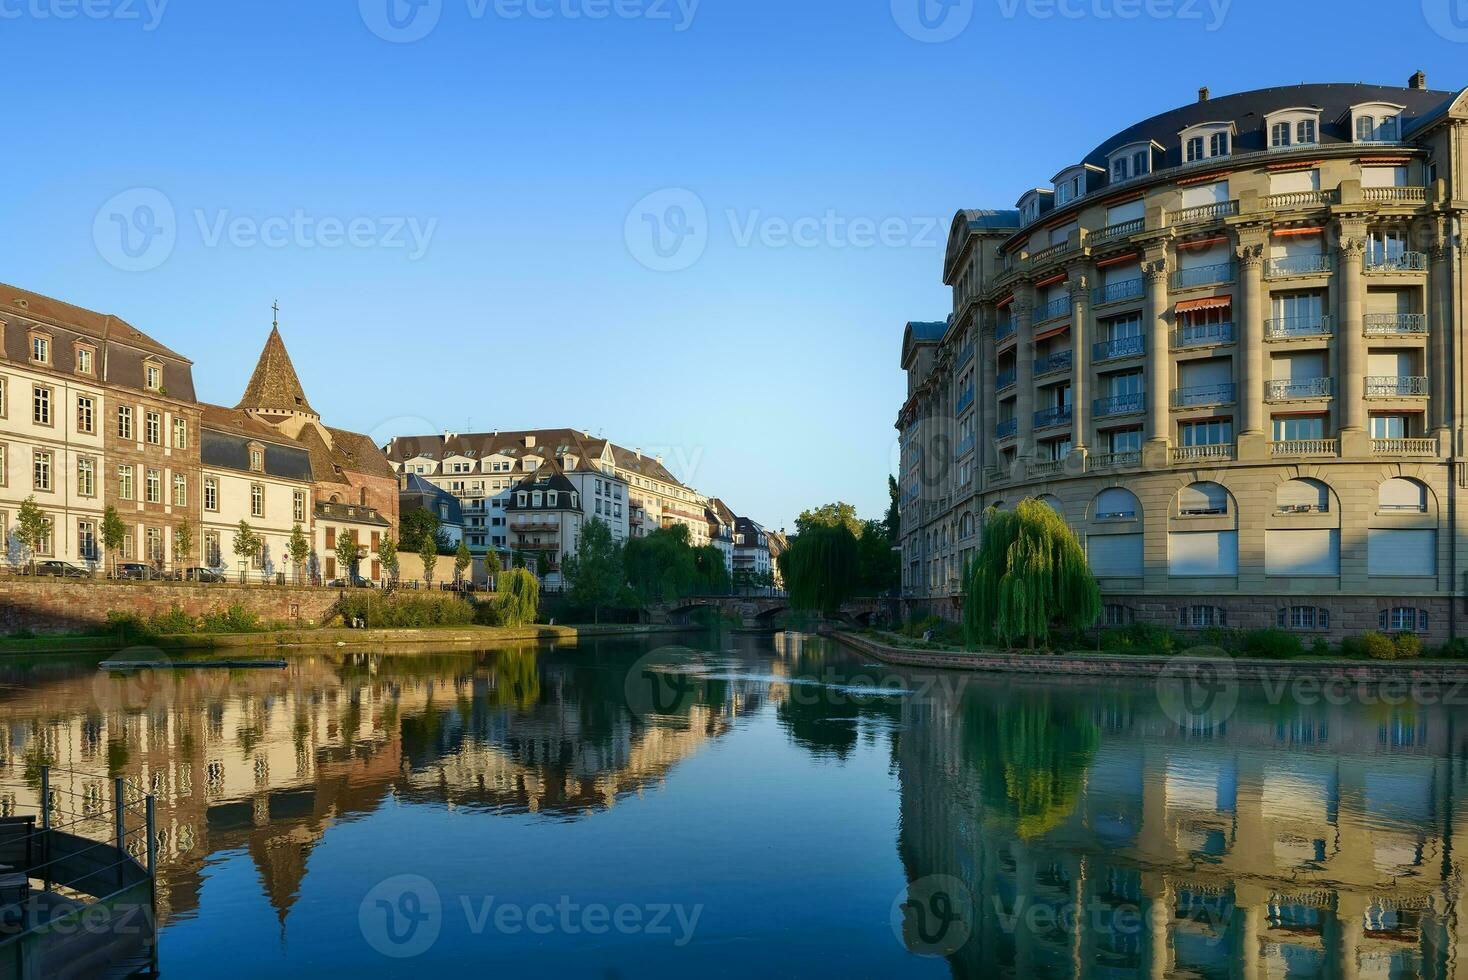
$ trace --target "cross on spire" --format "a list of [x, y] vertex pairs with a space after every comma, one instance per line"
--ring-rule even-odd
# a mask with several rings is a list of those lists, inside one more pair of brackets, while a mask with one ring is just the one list
[[273, 302], [272, 308], [273, 314], [273, 327], [278, 329], [278, 318], [279, 308], [278, 299]]

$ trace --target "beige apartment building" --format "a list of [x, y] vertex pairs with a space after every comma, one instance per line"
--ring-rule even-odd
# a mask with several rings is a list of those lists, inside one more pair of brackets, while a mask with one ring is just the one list
[[1143, 621], [1184, 628], [1276, 626], [1333, 637], [1371, 629], [1414, 630], [1437, 642], [1462, 633], [1454, 601], [1468, 563], [1457, 507], [1462, 492], [1465, 292], [1461, 218], [1468, 203], [1468, 92], [1431, 91], [1420, 72], [1404, 87], [1312, 83], [1199, 100], [1126, 128], [1019, 199], [1016, 210], [959, 212], [943, 265], [954, 308], [946, 321], [907, 324], [901, 356], [910, 394], [899, 415], [904, 584], [909, 607], [957, 616], [962, 570], [980, 542], [985, 512], [1030, 497], [1051, 504], [1075, 530], [1102, 585], [1108, 625]]

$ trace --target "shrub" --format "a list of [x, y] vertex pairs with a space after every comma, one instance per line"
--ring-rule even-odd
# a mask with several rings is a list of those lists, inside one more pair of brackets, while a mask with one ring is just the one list
[[1297, 635], [1275, 628], [1268, 628], [1251, 631], [1243, 637], [1243, 651], [1247, 656], [1276, 659], [1287, 659], [1300, 656], [1303, 652], [1303, 646]]
[[1435, 653], [1436, 657], [1456, 659], [1468, 658], [1468, 640], [1460, 637], [1444, 643]]
[[338, 606], [340, 614], [348, 624], [359, 618], [370, 628], [417, 628], [467, 625], [475, 622], [475, 606], [468, 601], [452, 593], [396, 593], [387, 597], [373, 590], [363, 590], [343, 597]]
[[124, 643], [135, 643], [151, 638], [153, 634], [149, 626], [135, 612], [112, 610], [107, 613], [107, 633], [115, 636]]
[[1387, 661], [1397, 659], [1397, 649], [1391, 638], [1379, 632], [1371, 631], [1360, 636], [1346, 639], [1342, 644], [1342, 653], [1353, 658], [1362, 658]]
[[148, 626], [153, 633], [161, 635], [179, 634], [193, 632], [197, 627], [196, 621], [185, 613], [180, 606], [174, 604], [168, 612], [156, 614], [150, 619]]
[[262, 629], [258, 615], [239, 604], [234, 604], [224, 610], [207, 613], [202, 617], [200, 626], [204, 633], [242, 633], [257, 632]]
[[1331, 652], [1331, 648], [1329, 642], [1323, 637], [1317, 637], [1313, 640], [1310, 651], [1312, 656], [1324, 658], [1330, 656]]
[[1123, 628], [1107, 630], [1101, 634], [1101, 647], [1103, 651], [1143, 655], [1168, 656], [1176, 652], [1181, 645], [1176, 635], [1168, 628], [1142, 623], [1135, 623]]
[[1415, 659], [1421, 656], [1422, 644], [1420, 639], [1416, 634], [1408, 632], [1397, 633], [1393, 640], [1396, 659]]

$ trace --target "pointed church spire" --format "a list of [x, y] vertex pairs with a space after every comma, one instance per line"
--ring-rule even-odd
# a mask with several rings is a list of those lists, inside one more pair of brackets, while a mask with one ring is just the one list
[[254, 413], [268, 414], [304, 414], [320, 418], [308, 401], [279, 332], [277, 302], [273, 307], [274, 318], [272, 329], [242, 398], [236, 408]]

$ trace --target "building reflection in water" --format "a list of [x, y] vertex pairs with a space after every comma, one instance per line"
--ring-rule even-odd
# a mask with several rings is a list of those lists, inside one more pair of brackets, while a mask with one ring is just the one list
[[930, 875], [959, 878], [973, 904], [971, 932], [949, 958], [956, 977], [1244, 977], [1450, 978], [1468, 976], [1458, 954], [1464, 872], [1454, 847], [1464, 809], [1458, 784], [1466, 772], [1452, 708], [1268, 705], [1248, 694], [1225, 723], [1182, 728], [1167, 719], [1149, 685], [997, 683], [970, 677], [960, 694], [950, 685], [904, 701], [899, 746], [902, 816], [899, 846], [914, 895]]

